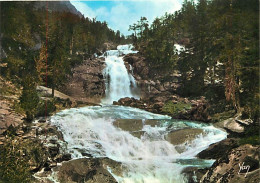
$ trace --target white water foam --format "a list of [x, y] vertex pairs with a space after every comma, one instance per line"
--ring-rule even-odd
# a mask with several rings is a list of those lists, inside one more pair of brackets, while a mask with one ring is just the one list
[[137, 53], [137, 51], [132, 51], [133, 47], [130, 43], [129, 45], [119, 45], [116, 50], [110, 50], [105, 53], [105, 55], [104, 53], [106, 66], [103, 72], [104, 77], [105, 75], [106, 96], [102, 101], [103, 104], [111, 104], [114, 102], [112, 101], [117, 101], [121, 98], [127, 97], [131, 97], [138, 98], [138, 96], [134, 94], [134, 92], [133, 91], [137, 88], [136, 83], [134, 78], [130, 72], [129, 74], [123, 60], [123, 55], [131, 53]]
[[[211, 144], [226, 138], [226, 133], [212, 126], [199, 124], [188, 122], [180, 122], [181, 126], [176, 122], [178, 128], [190, 127], [195, 128], [201, 128], [205, 133], [189, 143], [183, 144], [184, 149], [184, 153], [178, 153], [175, 146], [165, 140], [165, 135], [170, 131], [166, 131], [168, 126], [167, 120], [171, 122], [169, 117], [155, 114], [133, 108], [120, 106], [106, 106], [102, 107], [87, 107], [76, 109], [72, 109], [61, 111], [51, 118], [51, 123], [57, 126], [63, 133], [65, 141], [68, 142], [68, 150], [73, 154], [73, 158], [82, 158], [81, 151], [88, 153], [95, 157], [107, 157], [123, 164], [124, 172], [122, 176], [113, 174], [113, 170], [111, 169], [113, 175], [119, 182], [126, 183], [180, 183], [186, 181], [180, 172], [187, 166], [178, 163], [178, 159], [194, 159], [196, 154]], [[162, 125], [153, 127], [148, 124], [143, 126], [144, 135], [139, 138], [135, 137], [131, 134], [116, 127], [113, 124], [114, 119], [164, 119]], [[172, 123], [173, 127], [176, 124]], [[142, 121], [145, 124], [145, 120]]]
[[[68, 151], [74, 159], [83, 157], [82, 152], [92, 155], [94, 157], [106, 157], [122, 163], [123, 175], [117, 175], [112, 168], [107, 168], [119, 183], [177, 183], [188, 182], [181, 173], [184, 168], [188, 166], [191, 161], [193, 165], [201, 166], [201, 162], [195, 158], [196, 154], [209, 146], [209, 144], [214, 143], [226, 138], [226, 133], [209, 125], [194, 123], [185, 121], [173, 122], [169, 116], [155, 114], [135, 108], [120, 106], [103, 105], [102, 107], [98, 106], [68, 109], [58, 113], [51, 118], [51, 123], [57, 126], [62, 133], [67, 144]], [[117, 50], [111, 50], [105, 53], [106, 68], [104, 70], [104, 74], [106, 78], [106, 98], [101, 102], [104, 104], [111, 104], [112, 102], [124, 97], [137, 97], [132, 92], [136, 85], [134, 78], [127, 70], [122, 59], [122, 54], [134, 53], [132, 45], [122, 45], [117, 47]], [[180, 130], [184, 128], [200, 128], [205, 132], [192, 141], [179, 145], [174, 145], [165, 140], [166, 135], [173, 130]], [[143, 126], [140, 132], [144, 134], [139, 138], [133, 136], [130, 132], [121, 130], [113, 124], [115, 119], [141, 119]], [[155, 119], [161, 124], [153, 126], [146, 124], [146, 119]], [[181, 147], [182, 151], [176, 151]], [[206, 162], [207, 165], [213, 162]], [[131, 120], [127, 121], [131, 124]]]

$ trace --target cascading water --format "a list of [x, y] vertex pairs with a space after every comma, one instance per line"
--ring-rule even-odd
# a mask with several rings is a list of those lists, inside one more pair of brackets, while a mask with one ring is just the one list
[[[106, 157], [122, 163], [122, 174], [117, 174], [112, 167], [107, 167], [116, 180], [120, 183], [183, 183], [187, 181], [181, 172], [184, 168], [189, 166], [204, 167], [209, 167], [215, 160], [200, 160], [195, 157], [197, 153], [205, 149], [211, 144], [226, 138], [227, 134], [211, 125], [187, 121], [173, 120], [168, 116], [155, 114], [142, 110], [134, 108], [122, 106], [104, 105], [102, 107], [97, 106], [67, 109], [60, 112], [51, 117], [51, 123], [57, 126], [59, 130], [63, 133], [64, 139], [67, 143], [67, 151], [72, 154], [73, 159], [84, 157], [84, 154], [89, 154], [94, 157]], [[121, 54], [133, 53], [131, 44], [130, 45], [118, 46], [116, 50], [107, 51], [105, 57], [106, 67], [103, 72], [106, 77], [106, 97], [101, 103], [109, 104], [123, 97], [136, 97], [131, 90], [135, 87], [135, 81], [131, 73], [128, 73], [122, 58]], [[202, 132], [192, 139], [180, 144], [174, 144], [167, 138], [169, 134], [186, 129], [196, 129]]]
[[119, 45], [116, 50], [112, 50], [108, 51], [104, 54], [106, 66], [103, 72], [106, 80], [105, 82], [106, 88], [106, 96], [102, 101], [102, 103], [107, 104], [111, 104], [114, 102], [112, 101], [117, 101], [121, 98], [128, 97], [133, 97], [137, 98], [139, 97], [135, 94], [134, 93], [135, 88], [136, 90], [136, 85], [135, 80], [131, 73], [128, 73], [127, 69], [125, 66], [123, 59], [123, 55], [126, 54], [133, 53], [137, 53], [137, 51], [133, 51], [133, 46], [131, 45]]
[[[64, 140], [68, 143], [67, 149], [73, 156], [73, 158], [79, 158], [83, 157], [82, 152], [90, 154], [94, 157], [106, 157], [122, 163], [123, 171], [123, 175], [118, 175], [114, 173], [113, 169], [108, 169], [119, 183], [181, 183], [186, 181], [181, 172], [185, 167], [190, 166], [206, 167], [211, 165], [214, 161], [205, 161], [194, 158], [196, 154], [209, 146], [209, 144], [214, 143], [226, 138], [226, 133], [210, 125], [184, 121], [175, 121], [166, 116], [151, 113], [138, 109], [129, 107], [108, 105], [101, 107], [97, 106], [91, 107], [86, 107], [61, 111], [51, 118], [51, 123], [57, 126], [64, 136]], [[183, 130], [188, 128], [195, 129], [202, 129], [203, 133], [197, 136], [194, 140], [178, 145], [174, 145], [166, 140], [166, 136], [173, 131]], [[132, 131], [122, 130], [119, 124], [123, 122], [116, 119], [123, 120], [125, 126], [130, 125], [132, 129], [141, 125], [140, 130]], [[137, 132], [142, 132], [140, 138], [133, 135]], [[138, 124], [136, 119], [140, 119]], [[157, 123], [153, 126], [151, 123]]]

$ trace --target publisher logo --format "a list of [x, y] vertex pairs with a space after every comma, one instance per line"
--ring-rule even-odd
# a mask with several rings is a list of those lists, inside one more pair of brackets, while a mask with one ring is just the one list
[[241, 174], [245, 174], [245, 178], [246, 177], [248, 172], [249, 172], [250, 166], [248, 165], [244, 165], [244, 161], [241, 165], [239, 162], [239, 170], [238, 174], [240, 175]]

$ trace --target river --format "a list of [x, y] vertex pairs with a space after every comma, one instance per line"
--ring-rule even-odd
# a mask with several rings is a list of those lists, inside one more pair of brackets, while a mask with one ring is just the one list
[[[115, 173], [113, 169], [108, 167], [108, 169], [117, 181], [121, 183], [177, 183], [188, 182], [182, 173], [183, 169], [190, 166], [201, 167], [210, 167], [215, 160], [202, 160], [195, 158], [196, 154], [205, 149], [211, 144], [226, 138], [227, 134], [223, 131], [208, 124], [189, 121], [177, 120], [173, 120], [168, 116], [155, 114], [135, 108], [111, 105], [113, 101], [115, 101], [123, 97], [131, 97], [140, 98], [134, 92], [136, 85], [134, 78], [126, 69], [121, 54], [136, 53], [131, 45], [118, 46], [118, 50], [114, 50], [106, 52], [105, 57], [106, 66], [104, 73], [106, 80], [106, 96], [102, 101], [102, 106], [96, 106], [67, 109], [60, 112], [51, 117], [51, 123], [56, 126], [63, 133], [64, 139], [67, 143], [67, 151], [72, 154], [73, 159], [84, 157], [81, 153], [89, 154], [94, 157], [106, 157], [122, 163], [123, 173], [119, 175]], [[181, 135], [190, 130], [190, 137]], [[177, 143], [179, 138], [185, 140], [181, 143]], [[193, 131], [197, 131], [194, 136]]]

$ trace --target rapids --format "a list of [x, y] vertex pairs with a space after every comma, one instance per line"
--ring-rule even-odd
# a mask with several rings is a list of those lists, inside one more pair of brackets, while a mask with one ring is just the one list
[[[69, 109], [59, 112], [51, 118], [51, 123], [59, 128], [64, 135], [64, 139], [68, 144], [68, 152], [72, 154], [74, 159], [83, 157], [82, 152], [90, 154], [94, 157], [107, 157], [123, 164], [123, 175], [117, 175], [113, 173], [113, 169], [109, 169], [114, 177], [120, 182], [125, 183], [131, 182], [132, 183], [154, 183], [158, 182], [163, 183], [178, 183], [185, 182], [185, 179], [180, 172], [187, 166], [196, 166], [200, 167], [209, 166], [215, 161], [203, 161], [195, 158], [196, 154], [206, 148], [211, 144], [226, 138], [226, 133], [210, 125], [188, 121], [174, 120], [167, 116], [159, 115], [138, 109], [129, 107], [107, 105], [103, 106], [88, 107]], [[180, 145], [174, 145], [165, 140], [168, 133], [177, 130], [187, 129], [188, 128], [197, 128], [202, 129], [204, 133], [198, 136], [193, 140]], [[136, 137], [128, 131], [124, 131], [115, 125], [117, 119], [125, 120], [130, 119], [138, 119], [142, 120], [143, 125], [139, 131], [143, 133], [140, 138]], [[155, 126], [148, 122], [150, 118], [155, 121]], [[177, 150], [181, 148], [183, 152]], [[131, 120], [126, 121], [131, 123]], [[134, 122], [132, 125], [136, 125]]]
[[[182, 171], [185, 167], [193, 166], [200, 167], [209, 167], [215, 160], [202, 160], [195, 158], [196, 154], [205, 149], [211, 144], [226, 138], [227, 134], [223, 131], [208, 124], [179, 120], [173, 120], [168, 116], [155, 114], [135, 108], [120, 106], [110, 105], [112, 102], [124, 97], [139, 97], [132, 92], [136, 86], [134, 78], [131, 73], [128, 73], [123, 61], [122, 55], [129, 53], [136, 53], [136, 51], [132, 51], [133, 45], [121, 45], [115, 50], [108, 51], [104, 54], [106, 65], [104, 70], [104, 74], [106, 81], [106, 96], [102, 101], [102, 106], [96, 106], [67, 109], [60, 112], [51, 117], [51, 123], [57, 126], [59, 130], [63, 133], [64, 139], [67, 143], [67, 151], [72, 154], [73, 159], [80, 158], [87, 154], [96, 157], [106, 157], [122, 163], [122, 169], [123, 173], [119, 174], [111, 167], [106, 167], [118, 182], [123, 183], [178, 183], [187, 182], [186, 178], [183, 176]], [[168, 134], [187, 129], [196, 129], [203, 132], [191, 139], [177, 145], [170, 142], [167, 138]]]

